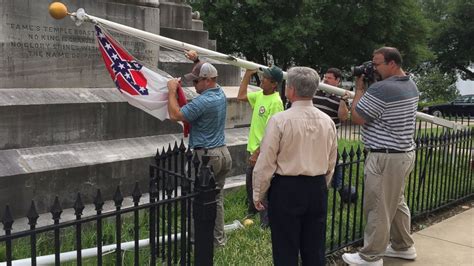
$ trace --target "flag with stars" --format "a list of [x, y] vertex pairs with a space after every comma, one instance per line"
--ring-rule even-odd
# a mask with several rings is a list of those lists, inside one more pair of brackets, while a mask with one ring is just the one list
[[[104, 32], [102, 28], [97, 25], [95, 27], [99, 48], [106, 67], [119, 91], [128, 103], [144, 111], [161, 120], [169, 119], [168, 108], [168, 96], [167, 81], [173, 77], [165, 73], [159, 74], [145, 67], [136, 60], [108, 34]], [[186, 98], [180, 85], [178, 89], [178, 102], [181, 107], [186, 104]], [[189, 126], [185, 122], [184, 129], [184, 135], [187, 136], [189, 132]]]

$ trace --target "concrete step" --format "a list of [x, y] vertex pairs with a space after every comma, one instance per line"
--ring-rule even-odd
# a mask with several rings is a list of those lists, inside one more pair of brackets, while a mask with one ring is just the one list
[[159, 6], [160, 10], [160, 27], [177, 28], [188, 29], [192, 29], [192, 9], [189, 5], [185, 5], [182, 3], [174, 3], [170, 1], [161, 1]]
[[[237, 190], [245, 185], [245, 173], [240, 175], [227, 177], [226, 182], [224, 189], [225, 193]], [[29, 230], [30, 226], [29, 226], [27, 217], [16, 218], [13, 224], [13, 232], [18, 232], [26, 230]], [[39, 214], [37, 227], [51, 225], [55, 222], [52, 219], [51, 213], [47, 212]], [[61, 217], [61, 222], [71, 221], [76, 219], [75, 212], [73, 208], [67, 208], [63, 210]], [[86, 204], [83, 213], [82, 217], [86, 217], [91, 216], [96, 214], [95, 207], [93, 204]], [[114, 211], [116, 209], [114, 201], [110, 200], [104, 201], [103, 213]], [[140, 204], [149, 203], [149, 193], [143, 193], [148, 190], [148, 186], [139, 187], [143, 194], [140, 200]], [[132, 197], [124, 197], [122, 208], [126, 208], [134, 206]], [[4, 235], [4, 231], [0, 229], [0, 236]], [[126, 189], [130, 190], [133, 189], [133, 186]], [[125, 187], [121, 185], [121, 189], [125, 189]], [[161, 199], [161, 193], [160, 196]]]
[[[172, 51], [160, 51], [159, 57], [158, 68], [166, 72], [175, 77], [179, 77], [184, 76], [182, 75], [191, 71], [192, 67], [189, 60], [185, 58], [184, 53], [180, 52]], [[241, 79], [241, 69], [237, 67], [215, 60], [201, 56], [201, 59], [211, 63], [217, 68], [219, 76], [218, 79], [218, 83], [222, 86], [239, 86]], [[188, 86], [192, 86], [192, 84], [188, 84]]]
[[[62, 207], [71, 207], [75, 199], [75, 194], [79, 191], [84, 195], [83, 200], [87, 203], [92, 202], [97, 189], [101, 188], [104, 199], [111, 199], [117, 185], [133, 188], [133, 184], [138, 181], [144, 188], [148, 181], [149, 175], [149, 166], [157, 150], [167, 149], [170, 143], [174, 145], [175, 141], [180, 143], [183, 134], [168, 134], [163, 135], [68, 144], [51, 146], [4, 150], [0, 151], [0, 164], [4, 167], [0, 167], [0, 209], [9, 204], [15, 217], [24, 216], [29, 207], [31, 200], [35, 200], [39, 212], [47, 211], [56, 196], [62, 199]], [[238, 175], [244, 173], [247, 154], [246, 149], [248, 128], [226, 129], [226, 141], [233, 159], [233, 166], [229, 176]], [[130, 196], [131, 190], [123, 193]]]
[[206, 49], [210, 48], [208, 46], [209, 35], [208, 31], [201, 30], [187, 29], [177, 28], [173, 28], [161, 26], [160, 29], [160, 35], [166, 37], [183, 42], [201, 47]]
[[[83, 88], [65, 89], [0, 89], [0, 150], [24, 148], [110, 140], [117, 139], [180, 133], [182, 129], [180, 125], [169, 120], [161, 121], [143, 111], [128, 104], [119, 94], [118, 90], [114, 88]], [[251, 111], [248, 104], [239, 102], [234, 97], [228, 97], [228, 103], [226, 127], [230, 128], [248, 125], [251, 117]], [[236, 95], [237, 87], [224, 88], [225, 94]], [[189, 99], [196, 94], [193, 88], [186, 88]]]
[[120, 138], [128, 138], [164, 134], [177, 133], [181, 131], [181, 126], [168, 120], [161, 121], [142, 111], [130, 105], [122, 99], [115, 88], [105, 89], [22, 89], [14, 90], [8, 89], [0, 90], [0, 149], [8, 149], [55, 145], [72, 143], [108, 140]]
[[195, 30], [204, 30], [204, 28], [203, 21], [199, 19], [192, 19], [192, 29]]

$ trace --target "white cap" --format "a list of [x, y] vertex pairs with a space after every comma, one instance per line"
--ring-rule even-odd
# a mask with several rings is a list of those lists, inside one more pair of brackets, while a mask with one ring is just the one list
[[199, 78], [213, 78], [218, 76], [218, 74], [217, 70], [212, 64], [205, 62], [198, 62], [194, 67], [191, 73], [184, 75], [185, 79], [189, 81], [198, 79]]

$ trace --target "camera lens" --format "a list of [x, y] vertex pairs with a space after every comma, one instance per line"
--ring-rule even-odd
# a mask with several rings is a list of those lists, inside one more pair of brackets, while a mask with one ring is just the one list
[[352, 67], [352, 75], [355, 76], [359, 76], [363, 74], [364, 74], [365, 70], [365, 69], [364, 65], [360, 65], [362, 66], [356, 66]]

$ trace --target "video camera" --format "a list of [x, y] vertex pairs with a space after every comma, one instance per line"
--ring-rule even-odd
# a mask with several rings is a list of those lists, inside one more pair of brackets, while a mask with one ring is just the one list
[[352, 67], [352, 75], [357, 77], [363, 75], [364, 75], [364, 80], [369, 83], [369, 84], [374, 82], [377, 80], [376, 77], [374, 66], [373, 67], [372, 61], [368, 61], [366, 62], [365, 62], [361, 65]]

